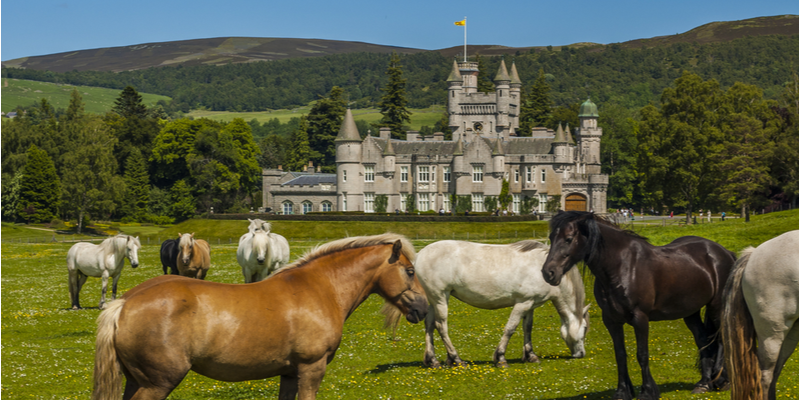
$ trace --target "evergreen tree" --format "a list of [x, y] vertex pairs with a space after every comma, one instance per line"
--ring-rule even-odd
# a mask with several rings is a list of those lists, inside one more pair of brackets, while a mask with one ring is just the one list
[[545, 76], [543, 69], [540, 69], [537, 79], [531, 87], [530, 92], [523, 91], [521, 105], [518, 134], [520, 136], [530, 136], [533, 127], [545, 127], [550, 118], [552, 103], [549, 96], [550, 88]]
[[2, 203], [2, 218], [14, 222], [17, 220], [17, 212], [20, 195], [20, 185], [24, 172], [24, 167], [17, 170], [13, 177], [6, 174], [4, 174], [2, 181]]
[[152, 144], [159, 131], [158, 118], [152, 115], [142, 101], [141, 95], [131, 86], [127, 86], [116, 100], [112, 112], [106, 116], [106, 122], [111, 128], [117, 140], [114, 151], [116, 157], [123, 169], [127, 165], [126, 161], [135, 147], [148, 159], [151, 153]]
[[128, 218], [134, 221], [145, 221], [147, 216], [150, 186], [146, 161], [139, 150], [134, 148], [129, 158], [128, 157], [124, 179], [126, 186], [126, 193], [121, 212]]
[[512, 196], [509, 192], [509, 183], [507, 179], [503, 179], [500, 193], [498, 197], [498, 201], [502, 210], [507, 210], [509, 205], [512, 200]]
[[148, 113], [147, 108], [143, 103], [141, 95], [131, 86], [126, 86], [115, 101], [112, 111], [125, 119], [132, 117], [146, 118]]
[[301, 118], [300, 126], [292, 134], [290, 140], [289, 148], [287, 152], [284, 166], [287, 171], [302, 171], [304, 166], [307, 166], [310, 159], [311, 153], [307, 131], [308, 125], [306, 117], [305, 116]]
[[335, 156], [336, 152], [334, 141], [342, 124], [343, 119], [346, 109], [346, 102], [344, 98], [344, 90], [337, 86], [334, 86], [327, 97], [319, 99], [311, 109], [307, 118], [308, 126], [308, 139], [311, 150], [311, 159], [326, 172], [335, 172]]
[[441, 118], [434, 124], [433, 131], [436, 132], [440, 132], [444, 133], [444, 139], [449, 141], [452, 140], [452, 131], [449, 125], [449, 113], [446, 111], [442, 113]]
[[404, 79], [399, 56], [393, 51], [386, 74], [389, 78], [389, 82], [382, 90], [384, 93], [378, 105], [381, 111], [382, 117], [379, 122], [379, 126], [391, 128], [392, 136], [399, 139], [405, 139], [405, 125], [409, 123], [411, 114], [406, 107], [408, 103], [406, 96], [406, 79]]
[[479, 55], [476, 55], [476, 59], [478, 66], [479, 73], [478, 74], [477, 87], [477, 91], [483, 93], [491, 93], [495, 92], [495, 87], [491, 77], [487, 71], [486, 65], [483, 58]]
[[28, 222], [50, 222], [58, 213], [58, 208], [60, 204], [60, 197], [61, 185], [52, 160], [46, 152], [33, 145], [28, 150], [28, 158], [19, 186], [19, 198], [17, 206], [17, 215], [24, 215]]
[[196, 201], [192, 193], [191, 187], [183, 180], [178, 180], [173, 186], [170, 191], [171, 204], [171, 216], [175, 218], [177, 223], [193, 217], [196, 212]]

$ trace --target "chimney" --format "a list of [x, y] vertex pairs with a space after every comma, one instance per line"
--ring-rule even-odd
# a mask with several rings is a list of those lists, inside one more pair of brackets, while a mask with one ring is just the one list
[[379, 136], [381, 140], [389, 140], [391, 137], [391, 129], [387, 127], [381, 127], [379, 131]]
[[419, 132], [417, 131], [407, 131], [406, 138], [407, 136], [407, 141], [411, 142], [414, 141], [418, 141], [420, 140], [418, 136], [419, 136]]
[[443, 141], [444, 139], [444, 133], [442, 132], [435, 132], [433, 135], [434, 140], [437, 141]]
[[309, 171], [310, 171], [313, 175], [314, 171], [313, 161], [309, 161], [308, 165], [306, 169]]
[[304, 165], [303, 170], [305, 172], [309, 171], [308, 170], [308, 165]]
[[282, 165], [280, 165], [276, 168], [280, 171], [284, 171], [282, 169]]

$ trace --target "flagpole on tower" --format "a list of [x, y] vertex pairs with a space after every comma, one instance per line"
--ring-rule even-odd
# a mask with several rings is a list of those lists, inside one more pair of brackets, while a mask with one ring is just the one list
[[464, 61], [466, 64], [467, 60], [467, 34], [466, 15], [464, 18]]

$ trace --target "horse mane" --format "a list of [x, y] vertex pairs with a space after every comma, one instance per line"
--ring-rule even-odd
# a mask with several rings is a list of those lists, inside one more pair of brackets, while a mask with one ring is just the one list
[[178, 245], [179, 247], [183, 247], [185, 245], [184, 242], [184, 238], [188, 237], [187, 241], [188, 240], [192, 240], [193, 241], [194, 239], [190, 234], [186, 233], [187, 234], [182, 234], [178, 241]]
[[524, 240], [508, 245], [513, 249], [519, 252], [527, 252], [532, 250], [539, 249], [547, 251], [549, 250], [549, 246], [543, 243], [539, 242], [535, 240]]
[[611, 228], [616, 232], [633, 239], [648, 242], [647, 238], [638, 234], [632, 230], [624, 229], [612, 221], [599, 215], [590, 212], [576, 211], [562, 211], [551, 218], [550, 225], [551, 233], [563, 228], [566, 224], [577, 221], [582, 234], [587, 237], [586, 253], [584, 256], [584, 261], [589, 262], [599, 255], [599, 251], [604, 247], [604, 239], [600, 232], [599, 225], [603, 225]]
[[[565, 275], [574, 289], [575, 295], [575, 309], [581, 311], [582, 311], [585, 304], [585, 289], [583, 284], [583, 280], [582, 273], [575, 267], [568, 271]], [[588, 329], [589, 320], [586, 319], [587, 327]]]
[[[103, 241], [100, 245], [105, 250], [111, 250], [115, 253], [121, 252], [125, 250], [128, 238], [132, 239], [141, 247], [140, 243], [135, 237], [128, 235], [118, 234]], [[124, 242], [118, 239], [123, 239], [126, 241]]]
[[392, 233], [384, 233], [386, 234], [371, 236], [360, 236], [341, 239], [317, 246], [306, 253], [293, 263], [286, 266], [279, 271], [280, 272], [300, 267], [306, 265], [312, 261], [324, 256], [341, 251], [349, 249], [360, 248], [384, 244], [391, 244], [399, 240], [402, 242], [402, 253], [413, 263], [416, 257], [416, 253], [412, 244], [405, 236]]

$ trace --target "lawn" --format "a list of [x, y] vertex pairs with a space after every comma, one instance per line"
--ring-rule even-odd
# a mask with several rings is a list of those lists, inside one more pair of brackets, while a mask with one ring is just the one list
[[[1, 108], [3, 112], [13, 111], [18, 106], [29, 106], [34, 103], [38, 103], [44, 97], [53, 107], [67, 109], [73, 88], [77, 88], [82, 97], [86, 112], [101, 114], [110, 111], [122, 90], [83, 86], [76, 86], [63, 84], [4, 78], [2, 90], [2, 103]], [[154, 94], [140, 93], [144, 104], [149, 107], [153, 106], [160, 100], [170, 101], [170, 97]]]
[[[479, 310], [452, 299], [449, 320], [451, 338], [468, 367], [429, 369], [420, 364], [424, 348], [424, 326], [402, 323], [395, 338], [382, 329], [381, 299], [373, 295], [347, 320], [341, 345], [319, 389], [319, 399], [436, 399], [456, 397], [463, 399], [608, 399], [616, 384], [616, 369], [610, 337], [601, 322], [599, 310], [591, 293], [593, 277], [585, 276], [592, 325], [586, 343], [587, 357], [573, 360], [559, 333], [559, 317], [550, 303], [535, 311], [533, 338], [534, 349], [542, 359], [541, 364], [520, 364], [522, 333], [515, 334], [508, 347], [509, 369], [496, 369], [490, 362], [510, 310]], [[11, 399], [82, 399], [90, 397], [93, 364], [96, 309], [100, 293], [100, 279], [90, 278], [82, 291], [83, 311], [70, 311], [65, 257], [71, 243], [2, 243], [2, 385], [0, 396]], [[651, 369], [665, 399], [727, 399], [729, 393], [689, 394], [699, 375], [694, 367], [696, 352], [689, 330], [679, 320], [651, 323]], [[797, 210], [754, 217], [751, 223], [736, 221], [692, 227], [643, 227], [641, 233], [659, 245], [688, 234], [710, 237], [737, 251], [798, 227]], [[191, 372], [169, 399], [236, 399], [277, 398], [279, 378], [235, 383], [215, 381]], [[373, 233], [377, 226], [364, 223], [346, 225], [300, 225], [289, 228], [295, 222], [276, 221], [272, 228], [277, 232], [311, 230], [304, 238], [290, 241], [292, 260], [319, 243], [326, 234], [331, 239], [341, 237], [344, 229], [350, 235]], [[139, 251], [140, 268], [125, 267], [120, 283], [120, 294], [146, 280], [161, 274], [158, 243], [153, 239]], [[235, 258], [236, 244], [212, 243], [212, 267], [206, 280], [233, 283], [244, 281]], [[778, 398], [798, 398], [798, 354], [791, 356], [778, 384]], [[641, 382], [632, 329], [625, 328], [631, 376], [635, 385]], [[223, 229], [223, 221], [190, 221], [201, 225], [180, 225], [161, 231], [161, 235], [184, 228], [203, 228], [196, 237]], [[485, 231], [489, 242], [514, 242], [515, 238], [489, 238], [490, 227], [473, 226], [474, 232]], [[412, 240], [418, 250], [435, 239]], [[440, 340], [436, 339], [437, 353], [441, 360], [445, 353]], [[452, 225], [449, 234], [460, 233], [468, 227]], [[396, 231], [409, 234], [411, 227], [397, 224]], [[444, 227], [436, 226], [437, 232], [445, 232]]]

